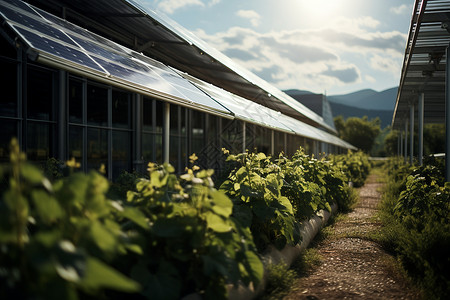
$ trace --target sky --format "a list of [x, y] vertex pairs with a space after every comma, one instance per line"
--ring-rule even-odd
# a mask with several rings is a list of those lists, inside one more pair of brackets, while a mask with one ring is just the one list
[[379, 91], [398, 86], [414, 0], [238, 0], [137, 0], [143, 5], [166, 15], [236, 62], [281, 90], [296, 89], [331, 95], [344, 94], [364, 89], [371, 89]]

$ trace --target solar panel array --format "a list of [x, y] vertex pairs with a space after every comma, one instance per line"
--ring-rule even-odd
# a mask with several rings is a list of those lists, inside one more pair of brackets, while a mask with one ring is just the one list
[[235, 117], [239, 119], [266, 127], [324, 141], [348, 148], [354, 147], [334, 136], [274, 110], [226, 91], [186, 74], [181, 74], [164, 64], [118, 44], [78, 26], [18, 0], [0, 0], [0, 15], [30, 49], [34, 50], [41, 56], [49, 57], [60, 63], [69, 62], [82, 70], [88, 70], [97, 76], [131, 85], [155, 95], [159, 95], [167, 100], [174, 100], [197, 109], [202, 108], [214, 113], [224, 116]]
[[220, 114], [230, 114], [230, 112], [168, 67], [151, 59], [102, 37], [18, 0], [0, 1], [0, 13], [9, 25], [28, 46], [36, 51], [41, 55], [49, 56], [57, 60], [68, 61], [77, 65], [95, 72], [100, 76], [136, 85], [155, 94], [165, 96], [191, 106], [206, 108]]

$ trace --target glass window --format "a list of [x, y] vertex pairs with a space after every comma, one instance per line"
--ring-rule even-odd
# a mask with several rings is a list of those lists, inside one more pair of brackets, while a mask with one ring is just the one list
[[113, 90], [112, 95], [112, 126], [118, 128], [131, 128], [130, 124], [131, 119], [130, 115], [131, 111], [130, 105], [131, 107], [131, 96], [129, 93], [121, 91]]
[[27, 79], [27, 116], [29, 119], [44, 120], [53, 120], [54, 96], [55, 91], [53, 90], [54, 72], [50, 70], [43, 68], [32, 66], [28, 68]]
[[143, 133], [142, 136], [142, 156], [145, 162], [156, 162], [156, 158], [154, 154], [155, 136], [155, 134], [151, 133]]
[[112, 175], [113, 179], [117, 178], [121, 173], [121, 172], [125, 170], [129, 171], [131, 168], [131, 143], [130, 132], [126, 131], [113, 131], [112, 136]]
[[83, 159], [83, 127], [73, 126], [69, 126], [69, 159], [74, 158], [77, 160], [75, 161], [82, 163]]
[[17, 63], [0, 59], [0, 69], [2, 70], [0, 79], [2, 83], [2, 94], [0, 98], [0, 116], [17, 117]]
[[9, 154], [10, 152], [9, 147], [11, 140], [13, 137], [17, 137], [17, 121], [11, 120], [0, 119], [0, 126], [1, 130], [0, 139], [0, 162], [9, 161]]
[[164, 118], [164, 114], [163, 103], [160, 101], [155, 100], [155, 111], [153, 115], [156, 119], [156, 125], [155, 132], [157, 132], [162, 133], [163, 131]]
[[192, 123], [191, 121], [192, 126], [191, 139], [192, 147], [191, 152], [197, 154], [201, 153], [204, 148], [206, 143], [205, 138], [205, 114], [201, 112], [197, 111], [192, 111]]
[[87, 121], [89, 125], [104, 126], [108, 126], [108, 89], [98, 86], [89, 84], [87, 86]]
[[143, 130], [146, 131], [154, 131], [153, 126], [153, 114], [152, 116], [153, 108], [153, 101], [152, 99], [144, 98], [143, 103]]
[[108, 165], [108, 132], [109, 131], [95, 128], [87, 128], [87, 166], [88, 170], [93, 169], [99, 169], [103, 163], [106, 169]]
[[8, 43], [1, 35], [0, 38], [0, 56], [3, 56], [15, 59], [17, 59], [17, 54], [16, 50], [12, 47], [10, 43]]
[[176, 135], [180, 133], [179, 131], [180, 117], [179, 106], [170, 104], [170, 133]]
[[34, 161], [45, 161], [53, 155], [50, 150], [52, 147], [51, 138], [53, 135], [51, 132], [51, 125], [47, 123], [29, 122], [27, 124], [27, 149], [26, 151], [28, 159]]
[[69, 122], [74, 123], [83, 123], [83, 84], [81, 81], [71, 78], [69, 81], [68, 95], [69, 101]]

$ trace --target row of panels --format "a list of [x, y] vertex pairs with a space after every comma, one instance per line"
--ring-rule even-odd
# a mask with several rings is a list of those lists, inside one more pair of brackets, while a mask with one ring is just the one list
[[159, 62], [52, 15], [44, 11], [17, 0], [2, 1], [0, 3], [1, 15], [10, 27], [28, 47], [36, 52], [38, 61], [51, 64], [77, 72], [95, 79], [101, 78], [105, 81], [139, 91], [148, 95], [227, 118], [234, 118], [282, 131], [314, 139], [346, 148], [354, 149], [354, 147], [332, 135], [295, 119], [206, 83], [193, 77], [175, 70]]

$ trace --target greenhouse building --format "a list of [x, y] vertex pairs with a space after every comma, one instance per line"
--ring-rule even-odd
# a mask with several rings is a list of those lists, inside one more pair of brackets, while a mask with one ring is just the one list
[[275, 155], [282, 151], [291, 156], [301, 145], [311, 154], [328, 153], [340, 153], [354, 147], [338, 138], [335, 129], [325, 122], [323, 118], [211, 47], [165, 16], [143, 7], [131, 0], [0, 0], [0, 58], [3, 94], [0, 100], [0, 160], [5, 161], [8, 156], [8, 143], [15, 136], [30, 160], [42, 162], [51, 157], [64, 160], [74, 157], [85, 171], [104, 165], [109, 179], [116, 178], [122, 170], [145, 170], [148, 162], [170, 162], [179, 172], [188, 165], [188, 156], [195, 152], [202, 167], [221, 169], [222, 147], [236, 153], [255, 150]]

